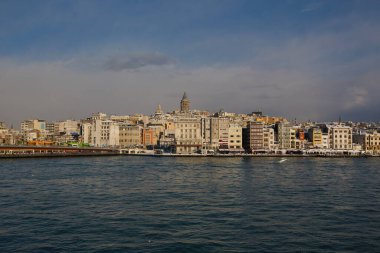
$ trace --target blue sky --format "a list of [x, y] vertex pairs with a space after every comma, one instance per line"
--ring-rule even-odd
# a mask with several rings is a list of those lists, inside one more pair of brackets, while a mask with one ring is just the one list
[[2, 0], [0, 6], [0, 121], [15, 122], [34, 117], [56, 120], [64, 118], [80, 118], [97, 111], [119, 114], [126, 114], [136, 112], [151, 113], [158, 102], [168, 111], [174, 110], [183, 91], [187, 91], [192, 101], [193, 108], [215, 110], [221, 109], [245, 113], [262, 108], [264, 113], [308, 120], [333, 120], [341, 115], [348, 120], [370, 120], [379, 121], [380, 103], [375, 95], [380, 89], [378, 69], [380, 61], [380, 1], [299, 1], [295, 0], [281, 1], [96, 1], [10, 1]]

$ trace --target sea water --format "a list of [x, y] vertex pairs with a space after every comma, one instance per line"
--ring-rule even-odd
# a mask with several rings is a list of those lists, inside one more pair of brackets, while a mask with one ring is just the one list
[[380, 252], [380, 160], [375, 158], [289, 158], [281, 163], [281, 158], [209, 158], [153, 157], [114, 156], [106, 157], [0, 159], [0, 252], [301, 252]]

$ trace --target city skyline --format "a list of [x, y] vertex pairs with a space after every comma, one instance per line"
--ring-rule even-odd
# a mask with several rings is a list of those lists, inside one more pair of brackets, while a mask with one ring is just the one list
[[185, 90], [192, 99], [192, 108], [214, 112], [223, 109], [230, 112], [247, 113], [260, 109], [266, 114], [301, 120], [326, 121], [337, 120], [340, 115], [344, 120], [361, 121], [379, 121], [380, 103], [376, 96], [380, 91], [378, 67], [380, 62], [379, 52], [380, 35], [378, 31], [380, 6], [377, 1], [318, 1], [205, 1], [193, 3], [182, 1], [152, 1], [148, 2], [112, 1], [107, 4], [100, 1], [41, 1], [27, 2], [1, 1], [0, 9], [0, 121], [16, 125], [23, 120], [33, 118], [56, 120], [71, 118], [80, 119], [93, 112], [100, 111], [112, 114], [152, 113], [157, 104], [161, 104], [164, 111], [171, 111], [178, 108], [178, 98]]

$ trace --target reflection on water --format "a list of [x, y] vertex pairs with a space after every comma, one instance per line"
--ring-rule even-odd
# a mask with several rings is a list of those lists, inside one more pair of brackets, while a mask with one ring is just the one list
[[380, 188], [378, 183], [380, 179], [378, 161], [374, 159], [346, 159], [290, 158], [280, 163], [281, 158], [187, 158], [117, 157], [69, 158], [2, 160], [0, 166], [0, 249], [4, 252], [163, 252], [226, 252], [279, 251], [348, 252], [374, 252], [380, 247]]

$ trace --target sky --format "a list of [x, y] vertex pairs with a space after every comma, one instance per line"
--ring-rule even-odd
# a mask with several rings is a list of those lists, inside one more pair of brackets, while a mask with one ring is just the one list
[[121, 115], [137, 113], [152, 114], [159, 103], [166, 112], [178, 109], [183, 92], [187, 92], [192, 109], [246, 113], [262, 110], [264, 114], [300, 120], [325, 121], [337, 120], [341, 116], [343, 120], [362, 121], [380, 121], [380, 2], [368, 0], [246, 0], [206, 0], [192, 1], [182, 0], [148, 1], [136, 0], [82, 1], [2, 0], [0, 4], [0, 120], [10, 124], [19, 124], [22, 120], [38, 118], [50, 121], [85, 118], [96, 112]]

